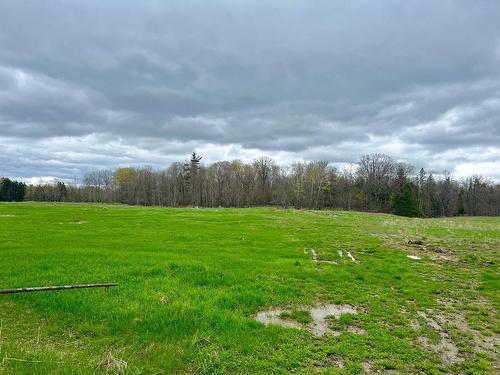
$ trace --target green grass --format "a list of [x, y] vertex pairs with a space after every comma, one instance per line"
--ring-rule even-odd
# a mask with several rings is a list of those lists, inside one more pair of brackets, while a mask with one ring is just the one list
[[[499, 335], [499, 278], [500, 218], [407, 219], [389, 215], [348, 212], [259, 209], [179, 209], [134, 207], [114, 205], [9, 203], [0, 205], [0, 288], [118, 281], [119, 288], [8, 295], [0, 295], [0, 373], [10, 374], [183, 373], [361, 373], [365, 370], [404, 373], [494, 373], [499, 349], [493, 344]], [[320, 302], [350, 304], [361, 313], [346, 316], [333, 324], [363, 327], [365, 334], [345, 333], [316, 338], [308, 331], [261, 324], [253, 319], [255, 312], [273, 307], [297, 308]], [[419, 337], [427, 337], [430, 343], [438, 342], [440, 333], [426, 324], [421, 312], [440, 320], [448, 336], [458, 347], [460, 360], [448, 365], [436, 351], [419, 344]], [[338, 265], [313, 262], [304, 248], [315, 249], [320, 259], [335, 260]], [[423, 239], [426, 246], [407, 245], [408, 239]], [[349, 250], [359, 263], [354, 263], [344, 255]], [[420, 261], [408, 259], [407, 254], [420, 255]], [[299, 312], [295, 318], [306, 319]]]

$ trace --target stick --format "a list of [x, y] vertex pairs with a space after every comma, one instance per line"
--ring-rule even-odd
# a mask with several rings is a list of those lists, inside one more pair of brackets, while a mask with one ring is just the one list
[[103, 283], [101, 284], [91, 284], [71, 285], [55, 286], [33, 287], [22, 288], [10, 289], [6, 289], [0, 290], [0, 295], [3, 294], [28, 293], [33, 292], [54, 291], [59, 290], [77, 289], [92, 288], [104, 288], [115, 287], [119, 285], [116, 283]]

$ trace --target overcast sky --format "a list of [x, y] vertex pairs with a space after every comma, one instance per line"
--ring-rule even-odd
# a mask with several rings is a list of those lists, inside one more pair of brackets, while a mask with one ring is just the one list
[[205, 162], [227, 159], [251, 160], [260, 155], [269, 155], [282, 164], [294, 160], [326, 160], [336, 165], [356, 162], [362, 154], [381, 152], [433, 171], [447, 170], [458, 176], [480, 173], [500, 181], [500, 0], [406, 0], [390, 1], [324, 0], [240, 1], [236, 0], [124, 1], [81, 0], [77, 1], [15, 1], [0, 1], [0, 174], [16, 178], [51, 176], [66, 179], [80, 177], [89, 170], [131, 165], [150, 165], [161, 169], [172, 161], [185, 160], [193, 149], [202, 154]]

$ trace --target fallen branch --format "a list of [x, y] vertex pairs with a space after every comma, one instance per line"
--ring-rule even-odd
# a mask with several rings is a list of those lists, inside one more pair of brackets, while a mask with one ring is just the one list
[[82, 289], [89, 288], [104, 288], [115, 287], [119, 285], [116, 283], [102, 283], [100, 284], [88, 284], [72, 285], [54, 286], [34, 287], [7, 289], [0, 290], [0, 295], [3, 294], [28, 293], [31, 292], [58, 291], [57, 290]]

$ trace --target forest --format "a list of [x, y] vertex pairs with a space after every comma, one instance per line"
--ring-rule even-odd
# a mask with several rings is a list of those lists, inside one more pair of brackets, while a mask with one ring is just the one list
[[278, 165], [272, 158], [260, 157], [248, 164], [238, 160], [217, 162], [207, 165], [201, 163], [202, 156], [193, 153], [189, 161], [173, 163], [164, 170], [155, 170], [150, 167], [130, 167], [113, 170], [104, 169], [88, 173], [79, 184], [67, 184], [61, 183], [26, 186], [24, 199], [31, 201], [117, 203], [151, 206], [236, 207], [270, 206], [315, 209], [335, 209], [393, 213], [404, 216], [417, 217], [437, 217], [461, 215], [500, 215], [500, 185], [482, 176], [473, 176], [457, 179], [447, 173], [439, 174], [427, 173], [423, 168], [418, 171], [411, 165], [397, 161], [388, 155], [374, 154], [362, 156], [354, 167], [339, 169], [331, 166], [325, 161], [295, 162], [287, 166]]

